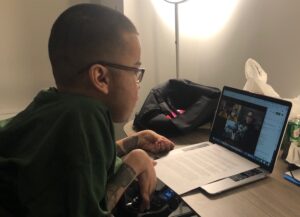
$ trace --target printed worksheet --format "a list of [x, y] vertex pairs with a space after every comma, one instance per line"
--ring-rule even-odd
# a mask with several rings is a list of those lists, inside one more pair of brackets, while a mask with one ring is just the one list
[[182, 194], [206, 184], [223, 178], [256, 168], [258, 167], [258, 165], [218, 145], [206, 143], [200, 143], [194, 145], [175, 150], [165, 157], [158, 159], [155, 168], [157, 176], [159, 179], [171, 188], [178, 194]]

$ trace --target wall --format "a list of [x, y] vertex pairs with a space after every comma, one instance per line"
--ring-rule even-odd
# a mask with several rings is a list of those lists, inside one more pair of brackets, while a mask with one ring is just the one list
[[[250, 1], [240, 0], [234, 13], [227, 24], [222, 30], [212, 37], [207, 39], [196, 38], [180, 35], [180, 69], [181, 77], [203, 84], [220, 87], [224, 85], [228, 85], [242, 88], [246, 82], [244, 72], [244, 67], [246, 60], [250, 57], [258, 61], [268, 74], [268, 81], [281, 96], [291, 98], [300, 94], [299, 76], [300, 62], [300, 26], [297, 22], [300, 18], [300, 1], [294, 0], [252, 0]], [[142, 47], [142, 61], [146, 69], [145, 80], [142, 84], [140, 100], [137, 107], [139, 109], [150, 89], [154, 85], [175, 77], [175, 59], [174, 28], [166, 25], [158, 15], [150, 0], [124, 0], [124, 13], [133, 20], [139, 30]], [[169, 10], [174, 10], [171, 4]], [[191, 25], [187, 23], [179, 25]], [[196, 24], [194, 28], [198, 28]]]
[[112, 7], [121, 11], [123, 10], [122, 0], [56, 0], [52, 1], [28, 0], [24, 1], [16, 0], [1, 0], [0, 15], [1, 13], [0, 26], [1, 30], [0, 51], [0, 100], [1, 98], [0, 109], [1, 113], [6, 112], [17, 111], [21, 109], [31, 101], [33, 96], [41, 89], [54, 85], [51, 68], [48, 56], [48, 39], [51, 27], [58, 15], [67, 8], [72, 5], [85, 2], [100, 3]]
[[18, 1], [20, 0], [1, 0], [0, 15], [1, 13], [0, 26], [1, 30], [0, 51], [0, 97], [1, 101], [0, 106], [0, 114], [19, 112], [29, 103], [39, 90], [54, 85], [54, 81], [52, 77], [51, 67], [48, 58], [48, 39], [51, 27], [58, 15], [69, 6], [81, 2], [86, 2], [88, 1], [65, 0], [44, 1], [36, 0]]
[[[268, 73], [268, 82], [284, 97], [293, 97], [300, 94], [299, 80], [300, 56], [300, 27], [297, 23], [300, 18], [300, 0], [253, 0], [249, 1], [241, 0], [238, 7], [226, 27], [214, 37], [204, 40], [180, 35], [180, 66], [181, 78], [186, 78], [204, 84], [221, 87], [225, 84], [242, 88], [245, 83], [244, 64], [248, 57], [256, 59]], [[0, 23], [1, 32], [0, 49], [0, 113], [7, 113], [19, 111], [26, 106], [40, 89], [54, 85], [47, 53], [47, 43], [51, 26], [58, 14], [71, 5], [82, 2], [102, 3], [122, 11], [123, 5], [123, 0], [92, 0], [88, 1], [72, 0], [28, 0], [24, 1], [16, 0], [1, 0], [0, 12], [1, 16]], [[147, 70], [140, 91], [140, 99], [135, 111], [138, 111], [151, 87], [168, 79], [175, 77], [175, 60], [174, 29], [161, 21], [150, 0], [124, 0], [124, 13], [131, 18], [138, 28], [142, 45], [142, 62]], [[117, 125], [117, 137], [122, 134], [122, 126]]]
[[[0, 51], [0, 119], [7, 118], [22, 110], [31, 102], [33, 97], [42, 89], [55, 85], [48, 56], [48, 39], [51, 27], [53, 23], [60, 13], [72, 5], [76, 4], [89, 2], [94, 3], [99, 3], [111, 7], [123, 12], [123, 0], [31, 0], [1, 0], [0, 15], [1, 13], [0, 26], [1, 30]], [[116, 124], [116, 138], [124, 137], [122, 125]]]

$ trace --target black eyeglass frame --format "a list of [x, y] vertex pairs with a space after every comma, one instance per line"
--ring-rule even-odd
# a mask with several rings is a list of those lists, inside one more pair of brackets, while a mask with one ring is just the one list
[[145, 70], [144, 68], [140, 68], [128, 66], [120, 64], [113, 63], [104, 61], [98, 61], [94, 63], [89, 65], [89, 67], [85, 68], [86, 69], [80, 71], [80, 73], [91, 67], [93, 65], [98, 64], [109, 67], [121, 70], [134, 72], [136, 73], [137, 81], [139, 84], [142, 80], [145, 72]]

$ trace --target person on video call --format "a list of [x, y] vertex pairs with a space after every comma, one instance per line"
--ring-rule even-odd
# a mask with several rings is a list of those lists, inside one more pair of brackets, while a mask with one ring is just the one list
[[127, 138], [115, 142], [113, 126], [112, 122], [123, 122], [128, 120], [138, 98], [138, 91], [144, 71], [141, 67], [141, 51], [137, 30], [130, 20], [121, 13], [103, 6], [92, 4], [79, 4], [71, 7], [62, 13], [56, 20], [51, 30], [48, 47], [50, 59], [56, 86], [39, 92], [28, 107], [9, 121], [0, 131], [0, 210], [12, 216], [44, 217], [51, 216], [88, 217], [109, 216], [127, 187], [136, 179], [138, 183], [142, 199], [141, 210], [149, 208], [151, 194], [154, 190], [156, 185], [155, 163], [145, 151], [157, 153], [171, 150], [175, 146], [170, 140], [149, 130], [139, 132]]
[[258, 132], [255, 125], [255, 120], [253, 112], [249, 111], [246, 115], [244, 119], [238, 126], [238, 136], [237, 136], [242, 149], [249, 152], [253, 153], [256, 147], [256, 144], [258, 136]]

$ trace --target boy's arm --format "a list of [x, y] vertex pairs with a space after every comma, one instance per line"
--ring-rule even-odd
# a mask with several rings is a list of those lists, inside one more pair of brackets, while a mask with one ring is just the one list
[[173, 142], [163, 136], [158, 134], [151, 130], [145, 130], [138, 132], [126, 138], [117, 141], [117, 155], [121, 157], [133, 150], [138, 148], [154, 153], [166, 152], [172, 150], [175, 146]]
[[124, 163], [120, 166], [120, 167], [118, 171], [109, 183], [108, 182], [106, 194], [107, 202], [107, 206], [109, 211], [112, 211], [127, 188], [135, 179], [136, 177], [136, 173], [134, 169], [128, 165]]
[[107, 207], [110, 212], [116, 205], [126, 189], [136, 178], [139, 183], [140, 189], [140, 193], [143, 199], [141, 206], [141, 210], [144, 210], [145, 208], [149, 208], [150, 204], [150, 197], [151, 193], [155, 190], [156, 182], [156, 176], [155, 172], [154, 167], [155, 162], [142, 150], [136, 149], [131, 152], [123, 158], [123, 163], [117, 172], [107, 185], [106, 195], [107, 199]]
[[117, 146], [116, 147], [117, 156], [121, 157], [127, 154], [131, 151], [138, 148], [138, 135], [136, 134], [130, 136], [117, 141], [116, 142]]

